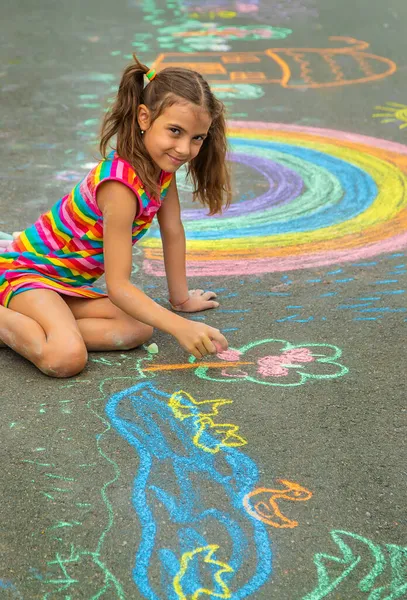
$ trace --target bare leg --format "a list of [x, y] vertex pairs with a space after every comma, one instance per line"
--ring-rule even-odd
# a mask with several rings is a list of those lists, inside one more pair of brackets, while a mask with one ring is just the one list
[[124, 350], [136, 348], [150, 339], [154, 330], [151, 327], [129, 316], [117, 307], [107, 298], [95, 299], [91, 300], [65, 296], [63, 298], [71, 310], [76, 320], [82, 336], [89, 351], [101, 351]]
[[36, 289], [21, 293], [13, 297], [7, 309], [0, 305], [0, 338], [5, 344], [37, 366], [43, 373], [57, 377], [68, 377], [79, 373], [87, 363], [87, 350], [76, 321], [72, 313], [58, 293], [50, 290]]
[[15, 311], [0, 306], [0, 347], [11, 347], [24, 356], [24, 348], [28, 349], [32, 347], [33, 351], [36, 346], [40, 348], [46, 341], [44, 329], [33, 319]]
[[[0, 306], [0, 345], [10, 347], [23, 356], [31, 361], [31, 356], [42, 352], [47, 342], [47, 336], [46, 331], [52, 327], [52, 317], [47, 319], [46, 315], [54, 315], [58, 320], [58, 311], [57, 307], [50, 312], [48, 308], [48, 301], [52, 300], [62, 310], [69, 322], [69, 328], [74, 330], [77, 336], [78, 330], [88, 351], [106, 351], [131, 349], [139, 346], [150, 339], [153, 329], [129, 316], [112, 304], [108, 298], [92, 299], [86, 299], [63, 296], [49, 290], [33, 290], [15, 296], [10, 303], [10, 310]], [[72, 316], [77, 321], [75, 326], [72, 320]], [[70, 312], [65, 312], [68, 307]]]

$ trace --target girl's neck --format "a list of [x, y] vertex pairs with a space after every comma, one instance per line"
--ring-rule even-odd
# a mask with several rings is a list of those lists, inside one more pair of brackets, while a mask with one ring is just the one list
[[153, 178], [158, 182], [159, 182], [161, 175], [161, 171], [162, 171], [160, 167], [150, 159], [150, 166], [152, 166], [153, 172]]

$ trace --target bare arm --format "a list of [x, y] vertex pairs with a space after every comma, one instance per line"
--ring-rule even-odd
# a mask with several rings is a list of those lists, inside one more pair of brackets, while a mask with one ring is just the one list
[[143, 322], [171, 334], [179, 325], [182, 319], [159, 305], [131, 283], [130, 278], [132, 267], [132, 226], [138, 207], [137, 198], [131, 190], [117, 182], [107, 182], [98, 188], [97, 201], [104, 218], [104, 257], [106, 282], [109, 299], [126, 313]]
[[164, 201], [157, 215], [163, 247], [165, 269], [170, 299], [173, 305], [178, 305], [185, 301], [188, 297], [188, 288], [186, 274], [186, 247], [185, 234], [180, 215], [180, 207], [176, 185], [175, 175], [170, 185]]
[[198, 358], [210, 353], [214, 353], [216, 349], [211, 340], [216, 340], [222, 348], [227, 347], [227, 343], [223, 335], [216, 329], [200, 323], [191, 322], [175, 314], [159, 305], [131, 283], [130, 279], [132, 266], [132, 226], [138, 207], [136, 194], [119, 182], [109, 181], [100, 186], [97, 192], [97, 203], [103, 214], [104, 222], [104, 254], [106, 283], [109, 299], [122, 310], [137, 320], [157, 328], [176, 337], [181, 345], [188, 351]]
[[157, 215], [160, 228], [160, 232], [163, 245], [164, 261], [169, 293], [170, 302], [176, 310], [187, 312], [195, 312], [219, 306], [219, 303], [212, 300], [217, 295], [213, 292], [205, 292], [201, 290], [194, 290], [188, 291], [186, 272], [186, 244], [184, 228], [181, 219], [181, 212], [175, 177], [174, 176], [169, 187], [166, 197]]

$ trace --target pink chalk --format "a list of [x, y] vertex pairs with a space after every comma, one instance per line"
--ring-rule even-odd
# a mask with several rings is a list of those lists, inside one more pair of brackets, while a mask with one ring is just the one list
[[240, 357], [241, 357], [241, 353], [237, 350], [229, 349], [231, 350], [222, 351], [221, 347], [217, 344], [215, 343], [218, 352], [217, 353], [218, 358], [225, 361], [239, 361]]

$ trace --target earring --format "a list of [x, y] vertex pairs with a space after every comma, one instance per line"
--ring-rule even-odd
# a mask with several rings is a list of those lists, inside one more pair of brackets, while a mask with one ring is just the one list
[[143, 135], [144, 134], [144, 130], [140, 130], [141, 135]]

